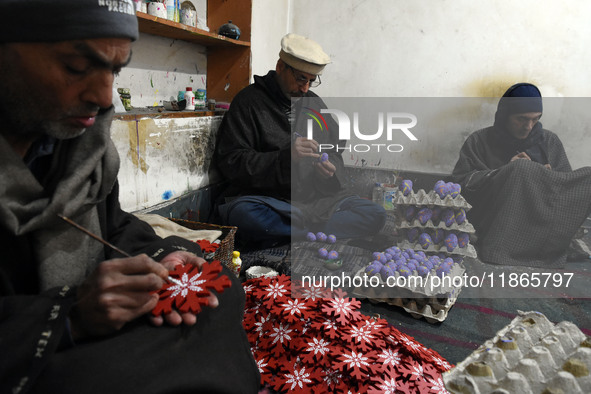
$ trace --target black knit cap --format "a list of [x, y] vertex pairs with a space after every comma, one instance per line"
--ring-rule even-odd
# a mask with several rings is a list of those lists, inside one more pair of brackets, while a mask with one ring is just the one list
[[6, 17], [0, 25], [0, 42], [53, 42], [82, 39], [105, 38], [128, 38], [135, 41], [139, 34], [136, 14], [132, 0], [0, 0], [0, 13]]
[[541, 94], [539, 90], [535, 85], [528, 83], [519, 83], [512, 86], [505, 92], [498, 105], [498, 111], [506, 115], [510, 115], [519, 113], [538, 112], [543, 112], [543, 107]]

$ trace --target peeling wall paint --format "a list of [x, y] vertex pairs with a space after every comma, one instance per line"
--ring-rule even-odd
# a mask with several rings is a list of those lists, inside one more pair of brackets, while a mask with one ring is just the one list
[[121, 205], [124, 210], [134, 211], [150, 207], [208, 185], [219, 180], [218, 176], [211, 166], [211, 161], [215, 145], [215, 137], [221, 120], [221, 116], [172, 119], [159, 119], [147, 118], [137, 121], [127, 121], [117, 120], [113, 122], [111, 133], [121, 159], [121, 165], [119, 176]]

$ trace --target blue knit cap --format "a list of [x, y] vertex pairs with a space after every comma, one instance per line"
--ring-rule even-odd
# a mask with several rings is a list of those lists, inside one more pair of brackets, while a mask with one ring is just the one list
[[52, 42], [72, 40], [102, 38], [129, 38], [135, 41], [138, 37], [138, 24], [134, 6], [132, 0], [0, 0], [0, 14], [7, 16], [11, 15], [17, 17], [5, 17], [0, 25], [0, 42]]
[[506, 115], [510, 115], [519, 113], [538, 112], [543, 112], [543, 107], [541, 94], [539, 90], [535, 85], [527, 83], [519, 83], [510, 87], [499, 101], [498, 111]]

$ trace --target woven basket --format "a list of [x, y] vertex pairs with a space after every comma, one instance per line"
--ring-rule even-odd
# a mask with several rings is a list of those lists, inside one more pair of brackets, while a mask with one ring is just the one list
[[237, 227], [231, 226], [222, 226], [214, 224], [179, 219], [169, 218], [172, 221], [180, 225], [193, 230], [217, 230], [222, 232], [220, 244], [214, 254], [213, 260], [218, 260], [228, 268], [232, 268], [232, 254], [234, 250], [234, 246], [235, 234], [237, 230]]

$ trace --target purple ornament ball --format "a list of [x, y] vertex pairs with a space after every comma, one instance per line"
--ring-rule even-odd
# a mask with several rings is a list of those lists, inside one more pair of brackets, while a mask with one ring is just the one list
[[327, 153], [322, 153], [318, 160], [319, 162], [323, 162], [328, 161], [329, 157]]
[[469, 234], [465, 233], [460, 233], [462, 234], [458, 235], [458, 246], [461, 248], [466, 248], [469, 243]]
[[325, 242], [327, 239], [327, 238], [326, 234], [322, 232], [318, 232], [316, 235], [317, 240], [321, 242]]
[[423, 249], [427, 249], [429, 246], [433, 245], [433, 242], [430, 236], [426, 233], [422, 233], [419, 237], [419, 243]]
[[420, 276], [425, 277], [430, 271], [430, 270], [427, 266], [423, 265], [422, 265], [417, 268], [417, 272]]
[[455, 183], [451, 183], [450, 188], [450, 196], [453, 198], [455, 198], [460, 195], [461, 191], [461, 187], [459, 184]]
[[328, 253], [327, 249], [323, 248], [320, 248], [318, 251], [319, 256], [322, 258], [327, 258], [328, 254]]
[[333, 244], [336, 243], [336, 236], [332, 234], [330, 234], [327, 239], [329, 243]]
[[397, 270], [397, 271], [401, 276], [405, 277], [409, 277], [411, 274], [412, 273], [409, 267], [405, 265], [401, 265]]
[[399, 186], [399, 190], [401, 191], [404, 196], [407, 196], [412, 192], [413, 184], [411, 180], [403, 180]]
[[424, 225], [430, 220], [432, 216], [432, 212], [431, 209], [427, 208], [424, 208], [420, 209], [417, 216], [421, 224]]
[[445, 238], [444, 243], [446, 247], [448, 252], [452, 252], [458, 245], [458, 239], [456, 235], [452, 233]]
[[453, 210], [454, 209], [448, 208], [443, 211], [441, 215], [441, 220], [443, 220], [446, 226], [447, 227], [448, 227], [452, 226], [455, 221], [455, 214]]
[[462, 208], [460, 208], [455, 214], [455, 220], [458, 225], [460, 225], [465, 222], [466, 218], [466, 213], [464, 209]]
[[380, 274], [383, 280], [386, 281], [388, 277], [393, 276], [395, 275], [395, 271], [390, 268], [390, 267], [385, 266], [380, 270]]
[[316, 241], [316, 235], [314, 233], [310, 232], [308, 232], [306, 236], [306, 238], [307, 240], [312, 242]]
[[434, 229], [431, 237], [434, 244], [440, 244], [443, 240], [445, 237], [445, 233], [443, 229]]
[[449, 188], [448, 184], [441, 180], [436, 182], [434, 189], [438, 196], [442, 199], [444, 199], [447, 194], [449, 194]]
[[338, 252], [334, 250], [333, 250], [328, 253], [328, 259], [331, 260], [336, 260], [339, 256]]

